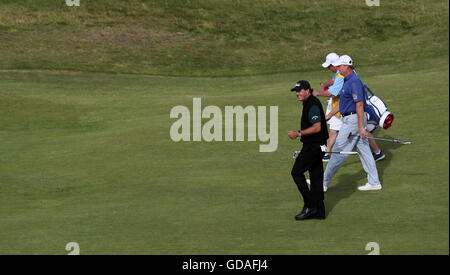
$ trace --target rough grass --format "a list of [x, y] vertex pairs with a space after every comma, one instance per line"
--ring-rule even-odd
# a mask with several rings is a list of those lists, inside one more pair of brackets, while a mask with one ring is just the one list
[[1, 1], [0, 6], [0, 53], [2, 57], [0, 69], [47, 69], [136, 73], [167, 75], [202, 75], [206, 76], [237, 75], [314, 70], [329, 51], [351, 54], [359, 66], [390, 64], [440, 55], [448, 49], [448, 1], [385, 1], [378, 7], [367, 7], [364, 0], [326, 1], [226, 1], [222, 0], [210, 1], [202, 0], [180, 1], [81, 1], [80, 7], [66, 7], [64, 0], [42, 1]]

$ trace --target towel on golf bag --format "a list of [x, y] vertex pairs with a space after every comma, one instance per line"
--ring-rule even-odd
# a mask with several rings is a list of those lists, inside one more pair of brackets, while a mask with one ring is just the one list
[[394, 115], [389, 111], [386, 105], [379, 97], [375, 96], [373, 92], [364, 84], [366, 102], [368, 107], [365, 111], [367, 115], [367, 131], [372, 132], [381, 126], [383, 129], [387, 129], [391, 126], [394, 119]]

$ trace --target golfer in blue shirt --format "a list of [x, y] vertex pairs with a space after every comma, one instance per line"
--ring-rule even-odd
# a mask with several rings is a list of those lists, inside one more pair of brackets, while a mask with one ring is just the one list
[[[364, 110], [368, 107], [365, 101], [363, 84], [354, 71], [353, 60], [347, 55], [343, 55], [340, 58], [339, 72], [344, 76], [344, 84], [339, 94], [340, 98], [339, 105], [339, 111], [341, 114], [343, 123], [341, 127], [333, 149], [334, 152], [345, 151], [352, 151], [355, 145], [364, 169], [368, 175], [368, 183], [357, 188], [362, 191], [375, 190], [381, 190], [382, 188], [378, 175], [375, 161], [372, 155], [366, 131], [367, 120]], [[332, 178], [347, 159], [348, 155], [336, 154], [332, 154], [324, 174], [324, 191], [326, 191], [330, 183]]]

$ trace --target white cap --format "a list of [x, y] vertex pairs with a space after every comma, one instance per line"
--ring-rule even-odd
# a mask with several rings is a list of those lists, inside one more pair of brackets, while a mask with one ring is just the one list
[[339, 55], [338, 55], [335, 53], [330, 53], [326, 56], [326, 60], [325, 63], [322, 64], [322, 67], [327, 68], [331, 65], [336, 66], [338, 66], [339, 60]]
[[339, 58], [339, 65], [343, 65], [354, 66], [354, 65], [353, 61], [351, 57], [347, 55], [344, 55]]

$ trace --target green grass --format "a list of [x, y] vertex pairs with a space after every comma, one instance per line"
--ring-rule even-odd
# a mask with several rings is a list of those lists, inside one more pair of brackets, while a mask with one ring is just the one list
[[[300, 78], [309, 79], [316, 89], [317, 83], [328, 78], [330, 74], [324, 70], [305, 73], [284, 73], [261, 76], [239, 77], [193, 78], [97, 73], [26, 71], [0, 71], [0, 213], [2, 228], [0, 232], [0, 254], [66, 254], [65, 245], [69, 242], [79, 242], [81, 254], [367, 254], [365, 247], [368, 242], [379, 242], [381, 254], [448, 254], [449, 240], [449, 185], [448, 54], [401, 64], [369, 66], [359, 69], [358, 73], [368, 86], [385, 100], [396, 117], [391, 129], [379, 132], [376, 136], [411, 140], [414, 144], [405, 146], [379, 142], [388, 157], [377, 164], [383, 185], [383, 191], [366, 193], [357, 191], [356, 187], [365, 183], [365, 174], [357, 157], [350, 157], [335, 177], [325, 199], [328, 215], [325, 221], [294, 222], [293, 216], [299, 211], [302, 201], [290, 176], [292, 153], [300, 144], [287, 138], [287, 130], [298, 128], [300, 104], [288, 90]], [[192, 97], [201, 97], [203, 106], [216, 104], [223, 110], [226, 105], [279, 106], [279, 147], [275, 153], [259, 153], [258, 142], [173, 142], [169, 135], [170, 125], [176, 120], [168, 118], [171, 107], [183, 104], [192, 109]]]
[[180, 76], [233, 76], [316, 70], [316, 64], [320, 64], [327, 53], [333, 51], [350, 54], [356, 60], [359, 67], [387, 64], [395, 65], [402, 62], [439, 56], [448, 51], [449, 11], [448, 1], [438, 0], [407, 0], [385, 1], [378, 7], [368, 7], [364, 0], [331, 1], [327, 0], [302, 1], [284, 0], [182, 0], [130, 0], [126, 1], [112, 0], [82, 1], [80, 7], [67, 7], [64, 0], [41, 0], [27, 1], [1, 0], [0, 5], [0, 69], [39, 69], [127, 73]]

